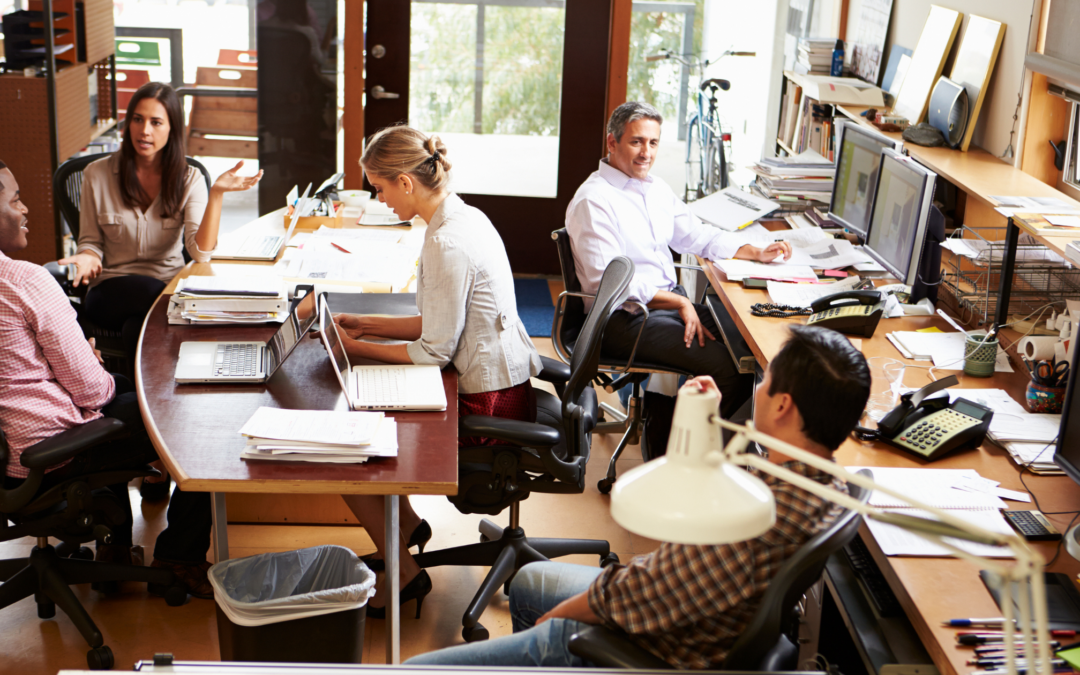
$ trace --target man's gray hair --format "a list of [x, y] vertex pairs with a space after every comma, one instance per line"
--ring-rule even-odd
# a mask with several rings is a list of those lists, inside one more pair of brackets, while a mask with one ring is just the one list
[[646, 103], [632, 101], [621, 104], [613, 112], [608, 123], [607, 132], [613, 135], [617, 143], [620, 141], [627, 125], [638, 120], [647, 119], [655, 121], [661, 125], [663, 121], [662, 115], [652, 106]]

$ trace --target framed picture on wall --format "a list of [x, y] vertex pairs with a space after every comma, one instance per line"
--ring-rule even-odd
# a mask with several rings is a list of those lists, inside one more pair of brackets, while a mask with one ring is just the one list
[[855, 24], [853, 37], [850, 33], [848, 41], [850, 54], [849, 67], [853, 75], [876, 86], [878, 85], [884, 58], [884, 47], [890, 19], [893, 0], [862, 0], [857, 24]]

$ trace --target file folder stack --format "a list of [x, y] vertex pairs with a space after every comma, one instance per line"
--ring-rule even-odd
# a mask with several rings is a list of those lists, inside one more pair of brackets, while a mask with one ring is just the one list
[[242, 277], [193, 276], [179, 281], [176, 292], [171, 296], [168, 311], [169, 324], [202, 325], [226, 323], [246, 323], [283, 322], [289, 314], [289, 303], [286, 286], [281, 277], [273, 276]]
[[331, 463], [362, 463], [373, 457], [396, 457], [398, 449], [396, 421], [379, 412], [288, 410], [260, 407], [239, 432], [247, 439], [240, 456], [245, 459]]

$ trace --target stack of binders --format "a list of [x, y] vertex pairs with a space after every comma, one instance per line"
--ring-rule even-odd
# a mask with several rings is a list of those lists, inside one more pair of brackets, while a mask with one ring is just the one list
[[398, 447], [396, 421], [380, 412], [289, 410], [260, 407], [239, 432], [247, 439], [241, 457], [248, 460], [297, 461], [323, 463], [363, 463], [372, 458], [397, 456]]
[[233, 277], [193, 276], [180, 281], [174, 294], [169, 300], [168, 317], [170, 324], [185, 325], [205, 325], [227, 323], [248, 323], [283, 322], [289, 314], [289, 303], [286, 286], [281, 278], [264, 276], [254, 277], [241, 276]]

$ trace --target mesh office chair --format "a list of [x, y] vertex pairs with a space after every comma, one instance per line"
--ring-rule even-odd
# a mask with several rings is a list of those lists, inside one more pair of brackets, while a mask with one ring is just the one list
[[[108, 156], [112, 153], [100, 153], [69, 159], [59, 167], [53, 177], [53, 193], [56, 204], [74, 240], [78, 241], [80, 222], [80, 203], [84, 169], [92, 162]], [[45, 265], [70, 297], [77, 298], [73, 303], [79, 315], [79, 322], [87, 338], [93, 337], [109, 369], [119, 372], [128, 372], [121, 333], [117, 330], [107, 330], [94, 324], [82, 316], [81, 303], [88, 288], [84, 283], [74, 289], [68, 280], [67, 267], [52, 262]], [[210, 176], [205, 166], [189, 156], [186, 161], [203, 175], [208, 191], [211, 185]], [[192, 261], [185, 247], [183, 253], [185, 263]]]
[[[855, 538], [863, 518], [857, 512], [845, 509], [830, 526], [813, 537], [785, 562], [770, 583], [754, 615], [727, 655], [723, 665], [723, 670], [773, 672], [798, 670], [798, 643], [799, 603], [808, 590], [819, 580], [829, 557]], [[627, 634], [602, 626], [592, 626], [570, 637], [569, 648], [572, 653], [593, 663], [598, 667], [636, 669], [672, 669], [669, 664], [638, 645]], [[848, 483], [848, 493], [864, 504], [869, 498], [869, 491]], [[871, 472], [864, 468], [859, 474], [872, 478]]]
[[[187, 599], [186, 591], [170, 570], [93, 561], [93, 551], [79, 544], [95, 540], [108, 543], [111, 536], [110, 527], [121, 523], [127, 516], [117, 497], [106, 486], [125, 483], [136, 477], [158, 474], [149, 467], [61, 477], [53, 482], [45, 471], [73, 457], [90, 447], [125, 434], [124, 424], [118, 419], [100, 418], [51, 437], [23, 451], [19, 463], [31, 471], [24, 482], [14, 489], [5, 489], [0, 480], [0, 542], [31, 536], [38, 540], [26, 558], [0, 560], [0, 609], [34, 595], [40, 619], [53, 618], [57, 604], [69, 617], [90, 646], [86, 661], [91, 669], [112, 669], [114, 658], [98, 628], [69, 585], [86, 583], [125, 581], [157, 583], [168, 587], [165, 599], [170, 606], [182, 605]], [[9, 449], [6, 438], [0, 431], [0, 470], [8, 465]], [[62, 543], [55, 548], [49, 544], [49, 537], [59, 538]]]
[[591, 383], [597, 372], [600, 339], [612, 309], [623, 302], [635, 268], [631, 260], [619, 256], [609, 264], [600, 283], [594, 307], [582, 325], [568, 371], [557, 361], [546, 359], [546, 368], [539, 378], [563, 383], [560, 398], [540, 389], [536, 391], [538, 413], [536, 424], [487, 416], [463, 416], [458, 423], [460, 437], [490, 437], [513, 445], [459, 448], [459, 494], [448, 499], [463, 513], [496, 514], [509, 507], [509, 526], [504, 529], [486, 518], [480, 522], [481, 543], [421, 554], [414, 558], [422, 568], [447, 565], [492, 566], [464, 615], [462, 637], [469, 642], [488, 638], [488, 631], [477, 621], [498, 589], [507, 587], [514, 575], [525, 564], [573, 554], [597, 554], [604, 565], [619, 561], [606, 541], [545, 538], [528, 538], [519, 524], [520, 502], [534, 492], [562, 494], [583, 493], [592, 433], [596, 423], [597, 399]]
[[[671, 373], [692, 377], [692, 373], [660, 364], [647, 363], [635, 358], [637, 342], [628, 360], [610, 358], [600, 355], [598, 381], [610, 393], [629, 385], [633, 387], [626, 414], [605, 403], [600, 405], [602, 416], [611, 419], [597, 424], [596, 433], [623, 433], [609, 462], [606, 476], [598, 482], [597, 488], [604, 494], [609, 493], [616, 478], [616, 463], [626, 446], [641, 442], [643, 458], [647, 460], [664, 452], [663, 448], [649, 450], [643, 432], [647, 417], [643, 404], [643, 392], [641, 385], [651, 373]], [[559, 254], [564, 290], [557, 300], [552, 329], [553, 345], [559, 357], [569, 364], [585, 320], [584, 299], [594, 297], [583, 293], [576, 272], [569, 234], [564, 227], [551, 233]], [[648, 308], [637, 302], [647, 319], [642, 325], [642, 333], [648, 321]]]

